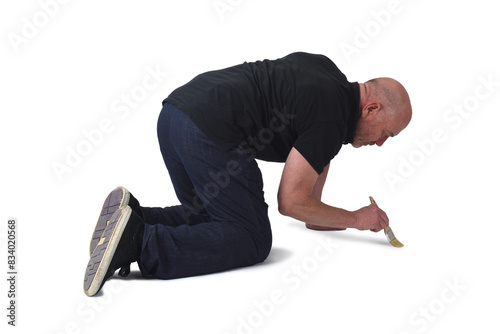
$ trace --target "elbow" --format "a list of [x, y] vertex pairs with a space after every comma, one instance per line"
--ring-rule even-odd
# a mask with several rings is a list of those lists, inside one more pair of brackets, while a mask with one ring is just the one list
[[307, 210], [311, 196], [303, 194], [297, 191], [293, 192], [278, 192], [278, 209], [279, 213], [285, 216], [293, 218], [293, 219], [302, 220], [304, 214], [303, 210]]
[[280, 201], [278, 203], [278, 210], [280, 214], [284, 216], [288, 216], [288, 208], [285, 204]]
[[278, 210], [280, 214], [286, 216], [294, 218], [294, 206], [292, 201], [288, 199], [284, 198], [279, 198], [278, 201]]
[[280, 194], [278, 194], [278, 212], [282, 215], [287, 216], [287, 211], [288, 209], [286, 203]]

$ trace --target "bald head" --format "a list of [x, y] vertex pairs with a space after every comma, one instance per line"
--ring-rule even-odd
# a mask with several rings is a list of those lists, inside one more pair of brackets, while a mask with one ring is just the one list
[[355, 136], [353, 146], [358, 147], [376, 144], [380, 146], [390, 137], [397, 136], [409, 123], [412, 116], [412, 110], [409, 96], [405, 88], [396, 80], [389, 78], [377, 78], [368, 81], [364, 84], [360, 84], [360, 106], [359, 117]]
[[390, 113], [395, 113], [394, 117], [400, 117], [404, 120], [410, 121], [411, 117], [411, 106], [409, 96], [405, 88], [396, 80], [389, 78], [377, 78], [367, 81], [365, 84], [368, 96], [367, 97], [367, 101], [379, 101], [386, 110]]

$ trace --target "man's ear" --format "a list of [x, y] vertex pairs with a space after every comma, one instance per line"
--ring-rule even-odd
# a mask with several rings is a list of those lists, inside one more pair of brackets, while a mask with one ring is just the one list
[[377, 114], [381, 109], [381, 104], [377, 102], [372, 102], [364, 106], [361, 117], [373, 116]]

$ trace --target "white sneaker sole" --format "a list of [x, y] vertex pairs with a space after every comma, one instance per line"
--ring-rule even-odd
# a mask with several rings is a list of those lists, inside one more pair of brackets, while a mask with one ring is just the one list
[[126, 188], [120, 186], [116, 188], [109, 194], [105, 200], [102, 208], [92, 236], [90, 244], [89, 253], [91, 255], [95, 249], [106, 227], [112, 216], [118, 209], [128, 205], [130, 198], [130, 194]]
[[84, 279], [84, 291], [87, 296], [94, 296], [101, 288], [104, 283], [105, 277], [110, 265], [123, 233], [131, 215], [132, 210], [129, 206], [125, 206], [116, 210], [112, 217], [110, 219], [108, 225], [102, 234], [101, 238], [92, 254], [87, 266]]

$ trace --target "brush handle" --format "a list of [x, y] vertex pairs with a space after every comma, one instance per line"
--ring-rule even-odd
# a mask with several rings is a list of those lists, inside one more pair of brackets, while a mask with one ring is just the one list
[[[392, 246], [397, 247], [402, 247], [404, 246], [400, 241], [396, 239], [392, 230], [389, 226], [388, 226], [384, 228], [384, 232], [388, 241]], [[376, 205], [376, 203], [372, 196], [369, 197], [371, 203]]]
[[[369, 196], [369, 197], [371, 204], [373, 204], [377, 205], [373, 197], [371, 196]], [[390, 227], [388, 226], [384, 228], [384, 232], [387, 234], [390, 229]]]

